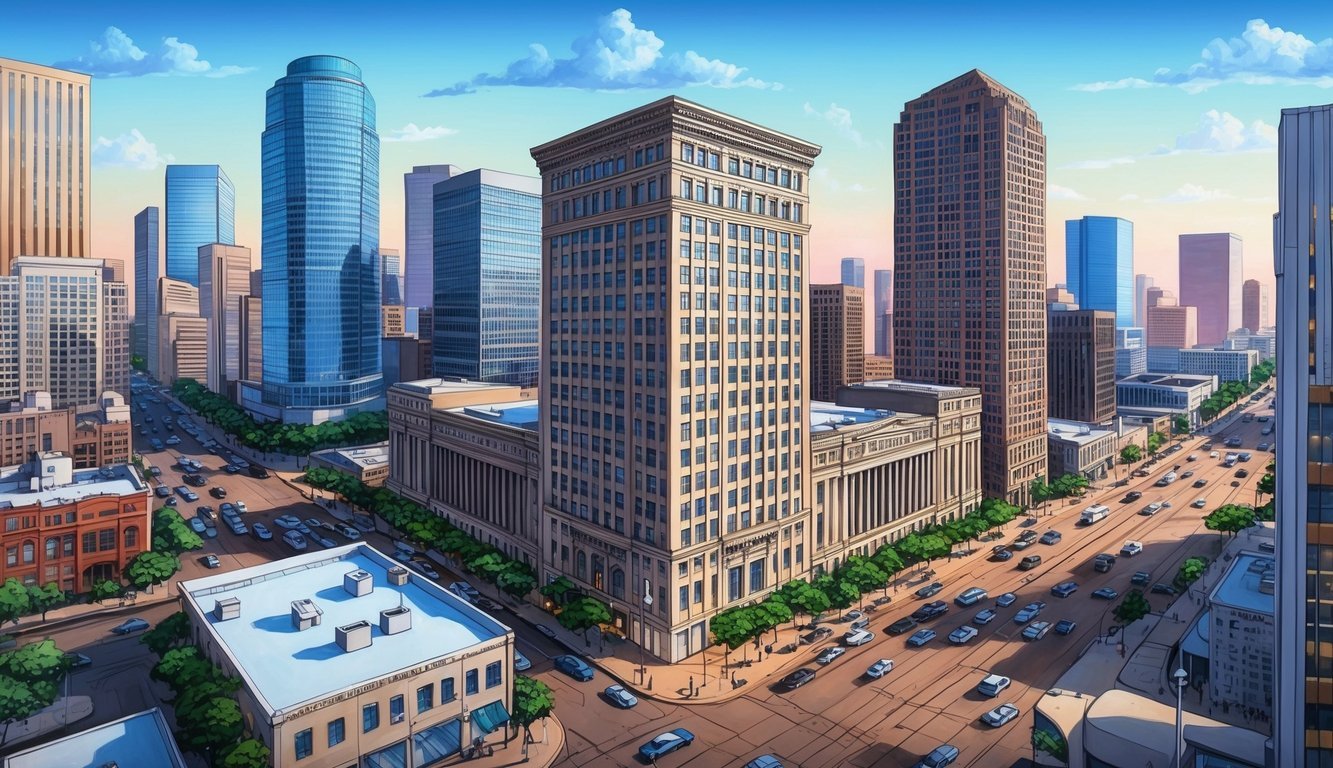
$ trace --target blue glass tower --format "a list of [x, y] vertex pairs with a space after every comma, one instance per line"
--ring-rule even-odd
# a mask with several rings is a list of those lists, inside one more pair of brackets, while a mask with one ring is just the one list
[[267, 93], [266, 126], [262, 136], [263, 404], [282, 409], [284, 421], [320, 421], [382, 406], [380, 327], [379, 180], [379, 140], [375, 127], [375, 104], [355, 63], [332, 55], [298, 58]]
[[212, 243], [235, 245], [235, 196], [232, 182], [218, 165], [168, 165], [166, 169], [165, 199], [166, 203], [166, 276], [198, 286], [198, 247]]
[[1117, 328], [1134, 327], [1134, 313], [1133, 222], [1116, 217], [1086, 216], [1081, 219], [1066, 221], [1066, 284], [1081, 309], [1101, 310], [1115, 313]]
[[432, 366], [434, 375], [524, 386], [536, 385], [538, 376], [541, 297], [541, 179], [482, 169], [455, 176], [434, 186], [434, 320], [432, 342]]

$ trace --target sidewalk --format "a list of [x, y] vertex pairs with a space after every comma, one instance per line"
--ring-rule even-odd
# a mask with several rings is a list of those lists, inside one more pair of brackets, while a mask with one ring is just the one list
[[0, 749], [7, 750], [23, 743], [64, 728], [66, 724], [73, 724], [93, 714], [93, 706], [91, 698], [84, 696], [71, 696], [67, 698], [57, 698], [53, 704], [21, 720], [17, 720], [9, 724], [5, 730], [5, 740], [0, 743]]
[[479, 768], [504, 768], [511, 766], [526, 764], [540, 768], [547, 768], [555, 763], [561, 755], [565, 744], [565, 735], [563, 726], [553, 714], [545, 721], [540, 721], [532, 726], [533, 742], [527, 745], [527, 754], [525, 758], [523, 742], [525, 735], [522, 729], [518, 729], [518, 734], [505, 742], [497, 741], [490, 745], [494, 750], [491, 755], [468, 761]]
[[176, 601], [179, 597], [170, 590], [170, 582], [153, 586], [153, 593], [139, 591], [133, 600], [124, 599], [108, 600], [101, 604], [91, 602], [65, 606], [48, 611], [44, 621], [40, 613], [20, 618], [17, 623], [5, 626], [0, 633], [14, 635], [26, 634], [45, 629], [53, 629], [61, 625], [93, 615], [120, 614], [129, 614], [160, 603]]

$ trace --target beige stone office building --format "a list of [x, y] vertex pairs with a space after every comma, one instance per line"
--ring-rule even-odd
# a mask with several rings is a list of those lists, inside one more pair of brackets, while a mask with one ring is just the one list
[[91, 257], [91, 182], [92, 138], [90, 128], [91, 79], [88, 75], [0, 57], [0, 275], [9, 275], [13, 261], [20, 256], [83, 257]]
[[198, 266], [199, 314], [207, 322], [207, 371], [205, 384], [213, 392], [234, 398], [233, 390], [235, 383], [242, 378], [241, 337], [242, 300], [248, 293], [250, 285], [251, 263], [251, 250], [245, 247], [215, 243], [201, 246], [198, 251]]
[[191, 378], [206, 385], [208, 372], [208, 321], [199, 315], [199, 290], [188, 282], [171, 278], [160, 278], [158, 283], [159, 379], [162, 383], [169, 385], [182, 378]]
[[382, 336], [387, 338], [392, 337], [401, 337], [405, 335], [405, 308], [401, 305], [381, 305]]
[[1025, 99], [976, 69], [908, 101], [894, 130], [895, 210], [894, 374], [902, 380], [981, 388], [983, 401], [983, 487], [987, 495], [1026, 502], [1030, 481], [1046, 473], [1046, 379], [1045, 254], [1046, 148], [1040, 120]]
[[840, 387], [865, 381], [864, 288], [840, 284], [811, 284], [809, 297], [810, 307], [810, 352], [809, 356], [811, 397], [816, 400], [832, 401]]
[[253, 295], [241, 296], [240, 315], [241, 322], [240, 337], [240, 354], [239, 358], [241, 366], [240, 380], [258, 382], [262, 376], [262, 298]]
[[1197, 344], [1198, 334], [1197, 309], [1192, 306], [1180, 306], [1174, 297], [1162, 295], [1148, 309], [1147, 346], [1178, 349], [1187, 349]]

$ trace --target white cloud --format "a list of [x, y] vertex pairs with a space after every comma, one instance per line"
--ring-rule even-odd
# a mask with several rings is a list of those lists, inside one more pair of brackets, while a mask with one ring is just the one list
[[140, 170], [152, 170], [174, 161], [174, 156], [159, 153], [156, 145], [151, 142], [136, 128], [113, 139], [99, 137], [93, 146], [92, 157], [94, 166], [109, 167], [122, 167]]
[[1048, 184], [1048, 200], [1075, 201], [1089, 200], [1089, 198], [1070, 188], [1054, 184]]
[[571, 45], [573, 58], [553, 58], [545, 46], [533, 42], [526, 57], [511, 62], [501, 74], [480, 73], [469, 80], [428, 92], [427, 97], [469, 94], [484, 86], [559, 87], [592, 90], [622, 90], [644, 88], [672, 88], [695, 85], [723, 88], [751, 87], [778, 90], [783, 86], [746, 76], [746, 69], [717, 59], [710, 59], [691, 50], [683, 53], [663, 54], [665, 42], [651, 30], [640, 28], [634, 22], [629, 11], [621, 8], [599, 19], [597, 27], [591, 34], [578, 38]]
[[1134, 157], [1123, 156], [1114, 158], [1077, 161], [1063, 165], [1062, 168], [1076, 170], [1102, 170], [1124, 165], [1134, 164], [1136, 160]]
[[1100, 92], [1110, 90], [1137, 89], [1158, 87], [1162, 84], [1135, 77], [1128, 77], [1110, 81], [1101, 81], [1070, 86], [1070, 90], [1086, 92]]
[[196, 47], [173, 36], [164, 38], [159, 53], [152, 54], [136, 45], [132, 39], [118, 27], [110, 26], [105, 30], [101, 39], [90, 41], [90, 52], [73, 59], [57, 62], [55, 66], [90, 74], [97, 77], [132, 77], [148, 75], [201, 75], [209, 77], [224, 77], [249, 72], [254, 68], [231, 65], [215, 67], [208, 61], [200, 58]]
[[821, 111], [813, 107], [810, 103], [806, 102], [803, 108], [805, 115], [819, 117], [831, 125], [838, 133], [851, 141], [858, 146], [863, 146], [865, 142], [863, 136], [853, 125], [852, 115], [850, 110], [831, 102], [828, 109]]
[[1231, 153], [1268, 150], [1277, 148], [1277, 128], [1258, 119], [1248, 126], [1241, 120], [1230, 113], [1213, 109], [1202, 113], [1198, 126], [1194, 131], [1178, 136], [1175, 143], [1175, 151], [1183, 152]]
[[380, 136], [383, 142], [415, 142], [428, 141], [455, 135], [459, 131], [443, 126], [425, 126], [419, 127], [414, 123], [408, 123], [404, 128], [394, 129]]
[[1193, 183], [1186, 183], [1173, 192], [1152, 202], [1165, 203], [1186, 203], [1205, 202], [1229, 199], [1231, 195], [1221, 190], [1209, 189]]

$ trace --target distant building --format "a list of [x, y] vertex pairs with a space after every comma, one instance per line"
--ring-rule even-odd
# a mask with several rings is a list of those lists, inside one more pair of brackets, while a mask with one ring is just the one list
[[1115, 375], [1117, 379], [1136, 375], [1148, 371], [1147, 362], [1146, 329], [1140, 327], [1116, 328], [1116, 368]]
[[401, 306], [404, 302], [404, 277], [402, 271], [402, 258], [398, 250], [382, 248], [380, 252], [382, 261], [381, 278], [381, 304]]
[[1213, 394], [1217, 387], [1216, 376], [1159, 373], [1151, 372], [1119, 380], [1116, 385], [1117, 397], [1117, 412], [1122, 415], [1172, 416], [1181, 415], [1189, 418], [1193, 428], [1200, 424], [1199, 409], [1205, 400]]
[[1063, 311], [1052, 309], [1047, 315], [1048, 388], [1047, 407], [1051, 418], [1100, 424], [1107, 423], [1114, 417], [1116, 408], [1115, 385], [1116, 376], [1115, 313], [1098, 310]]
[[313, 452], [309, 456], [311, 464], [347, 473], [368, 486], [377, 487], [383, 485], [389, 476], [388, 451], [388, 442], [384, 442], [371, 445], [330, 449]]
[[381, 305], [382, 330], [383, 338], [402, 337], [406, 335], [405, 328], [405, 308], [401, 305]]
[[199, 287], [199, 248], [213, 243], [229, 245], [235, 244], [235, 194], [232, 182], [219, 165], [167, 165], [165, 175], [165, 276]]
[[240, 380], [250, 382], [258, 382], [262, 376], [262, 356], [263, 352], [262, 333], [262, 297], [249, 295], [241, 298], [240, 360], [243, 367]]
[[864, 290], [847, 284], [811, 284], [809, 292], [810, 351], [809, 356], [811, 397], [816, 400], [832, 401], [840, 387], [858, 383], [865, 379], [864, 370], [865, 347], [864, 334]]
[[1246, 349], [1235, 350], [1215, 349], [1176, 349], [1168, 347], [1150, 347], [1148, 351], [1148, 366], [1151, 371], [1163, 373], [1178, 373], [1208, 376], [1215, 376], [1220, 383], [1231, 381], [1248, 381], [1254, 367], [1258, 364], [1260, 358], [1258, 350]]
[[181, 378], [190, 378], [202, 383], [206, 383], [208, 371], [208, 321], [199, 315], [198, 289], [186, 281], [169, 278], [160, 278], [158, 292], [159, 305], [158, 312], [160, 382], [169, 386]]
[[162, 262], [159, 241], [159, 211], [157, 207], [150, 206], [139, 212], [134, 219], [134, 269], [135, 291], [132, 345], [133, 354], [142, 357], [150, 373], [155, 376], [157, 372], [156, 328], [157, 324], [156, 293], [158, 280], [162, 271]]
[[442, 164], [436, 165], [414, 166], [412, 170], [404, 175], [404, 213], [405, 249], [403, 265], [405, 302], [408, 307], [428, 308], [433, 306], [434, 298], [434, 185], [462, 171], [456, 166]]
[[1133, 325], [1139, 327], [1146, 327], [1147, 321], [1147, 290], [1155, 286], [1155, 277], [1145, 274], [1136, 274], [1134, 280], [1134, 299], [1135, 303], [1134, 314], [1135, 319]]
[[1226, 350], [1253, 350], [1258, 352], [1260, 362], [1276, 357], [1277, 337], [1271, 332], [1263, 333], [1243, 333], [1243, 329], [1228, 334], [1228, 338], [1224, 341], [1220, 348]]
[[1078, 305], [1077, 300], [1073, 293], [1068, 290], [1067, 285], [1063, 284], [1054, 285], [1045, 289], [1045, 302], [1049, 305], [1053, 304], [1060, 305], [1062, 309], [1077, 309]]
[[395, 384], [430, 378], [432, 363], [431, 347], [433, 342], [428, 338], [420, 339], [409, 336], [385, 337], [382, 341], [382, 356], [386, 386], [391, 387]]
[[1242, 326], [1253, 334], [1257, 334], [1262, 330], [1269, 327], [1269, 300], [1267, 286], [1257, 280], [1251, 279], [1245, 281], [1242, 286]]
[[841, 260], [841, 284], [864, 289], [865, 287], [865, 266], [864, 259], [860, 258], [848, 257]]
[[1221, 344], [1228, 332], [1240, 327], [1242, 318], [1242, 242], [1240, 236], [1232, 233], [1208, 233], [1179, 235], [1179, 305], [1197, 307], [1198, 338], [1196, 343], [1208, 345]]
[[1103, 479], [1113, 472], [1119, 451], [1119, 438], [1116, 430], [1070, 420], [1048, 419], [1048, 441], [1050, 478], [1057, 478], [1070, 474], [1094, 481]]
[[892, 358], [873, 355], [864, 355], [864, 381], [888, 380], [894, 378]]
[[13, 753], [3, 760], [3, 768], [51, 768], [55, 766], [102, 768], [187, 768], [187, 764], [177, 746], [165, 717], [159, 708], [154, 708]]
[[251, 270], [251, 253], [249, 248], [214, 243], [199, 247], [198, 255], [199, 314], [207, 323], [207, 381], [203, 382], [212, 392], [234, 399], [234, 386], [242, 378], [241, 337], [242, 325], [241, 318], [243, 298], [248, 294]]
[[874, 355], [887, 358], [892, 356], [892, 310], [893, 274], [892, 270], [876, 269], [874, 273], [874, 304], [873, 309]]
[[1066, 221], [1066, 277], [1068, 288], [1081, 309], [1112, 312], [1116, 327], [1135, 326], [1133, 223], [1125, 219], [1105, 216], [1085, 216], [1080, 219]]
[[8, 411], [0, 411], [0, 466], [22, 465], [41, 452], [59, 452], [73, 457], [76, 469], [93, 468], [131, 461], [130, 412], [122, 397], [114, 392], [104, 392], [98, 411], [80, 413], [74, 407], [54, 408], [49, 394], [44, 392], [27, 392], [21, 401], [11, 402]]
[[1197, 315], [1196, 307], [1190, 306], [1180, 306], [1175, 304], [1173, 298], [1164, 297], [1148, 309], [1147, 347], [1158, 347], [1190, 348], [1199, 343]]

